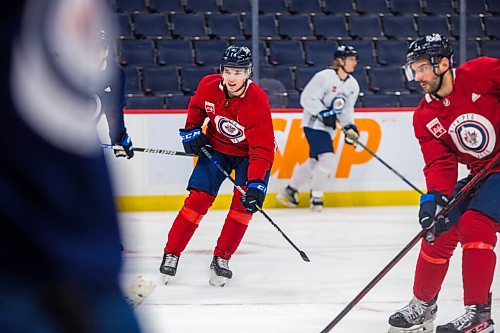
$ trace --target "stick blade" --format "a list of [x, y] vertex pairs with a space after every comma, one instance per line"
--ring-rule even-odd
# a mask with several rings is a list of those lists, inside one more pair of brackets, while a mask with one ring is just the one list
[[303, 260], [307, 262], [310, 262], [310, 260], [306, 254], [305, 252], [301, 251], [299, 252]]

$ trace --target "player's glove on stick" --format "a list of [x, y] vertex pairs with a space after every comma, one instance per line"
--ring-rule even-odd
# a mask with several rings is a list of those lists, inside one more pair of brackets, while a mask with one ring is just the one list
[[178, 131], [182, 139], [183, 146], [186, 153], [193, 154], [200, 156], [202, 156], [201, 148], [206, 146], [209, 142], [208, 138], [202, 131], [200, 127], [193, 127], [195, 128], [181, 129]]
[[118, 142], [113, 143], [113, 145], [118, 149], [114, 149], [114, 153], [116, 157], [127, 157], [127, 159], [133, 158], [134, 154], [132, 142], [127, 132], [123, 133]]
[[342, 129], [344, 129], [345, 143], [356, 146], [356, 144], [359, 138], [359, 132], [356, 125], [352, 124], [348, 125], [347, 125]]
[[259, 209], [256, 207], [262, 208], [263, 203], [267, 192], [267, 187], [265, 183], [261, 180], [252, 180], [247, 183], [247, 191], [245, 195], [241, 199], [242, 205], [246, 208], [247, 212], [254, 213]]
[[337, 117], [335, 112], [331, 109], [320, 111], [319, 114], [322, 118], [324, 125], [330, 127], [335, 128], [336, 126]]
[[437, 236], [446, 231], [450, 229], [451, 226], [447, 218], [438, 215], [436, 219], [436, 215], [448, 204], [449, 200], [446, 196], [438, 191], [431, 190], [427, 194], [423, 194], [420, 200], [419, 221], [423, 229], [430, 230]]

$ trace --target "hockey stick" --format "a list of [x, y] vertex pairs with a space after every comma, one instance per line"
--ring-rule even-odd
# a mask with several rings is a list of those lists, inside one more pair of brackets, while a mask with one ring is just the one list
[[[398, 172], [378, 156], [370, 149], [365, 145], [358, 140], [360, 139], [355, 139], [355, 144], [359, 145], [371, 155], [379, 161], [390, 170], [394, 173], [406, 183], [420, 194], [424, 194], [424, 193]], [[341, 126], [342, 132], [343, 132], [346, 137], [347, 135], [347, 131], [342, 127]]]
[[[148, 148], [143, 148], [133, 147], [132, 151], [137, 152], [151, 153], [158, 154], [168, 155], [175, 156], [173, 155], [182, 156], [186, 156], [193, 157], [196, 155], [185, 153], [185, 152], [169, 150], [162, 149]], [[106, 149], [123, 149], [119, 146], [117, 146], [109, 144], [101, 144], [101, 148]]]
[[[383, 268], [349, 304], [320, 332], [325, 333], [330, 332], [333, 327], [362, 299], [393, 267], [419, 242], [422, 237], [426, 234], [427, 230], [424, 229], [419, 232], [394, 258]], [[487, 176], [489, 171], [495, 166], [499, 159], [498, 153], [493, 160], [488, 163], [486, 167], [479, 172], [451, 199], [449, 203], [436, 217], [446, 216], [452, 209], [456, 207], [463, 198], [467, 195]]]
[[[307, 262], [310, 262], [310, 260], [304, 251], [301, 251], [287, 236], [273, 221], [264, 211], [261, 207], [257, 206], [258, 211], [271, 223], [296, 251], [298, 251], [302, 259]], [[201, 150], [210, 161], [224, 174], [226, 178], [230, 180], [238, 191], [243, 195], [247, 194], [240, 186], [236, 184], [235, 180], [230, 176], [226, 170], [224, 170], [208, 151], [206, 148], [202, 147]]]

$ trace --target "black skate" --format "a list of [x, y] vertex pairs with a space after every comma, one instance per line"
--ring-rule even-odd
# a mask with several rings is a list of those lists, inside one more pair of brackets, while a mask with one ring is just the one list
[[232, 278], [232, 272], [229, 268], [228, 264], [228, 260], [224, 259], [220, 257], [214, 256], [212, 261], [210, 265], [211, 272], [211, 276], [209, 280], [210, 285], [220, 287], [224, 287], [227, 280]]
[[434, 331], [433, 322], [436, 318], [437, 308], [437, 303], [436, 305], [437, 297], [427, 303], [421, 301], [415, 297], [413, 297], [409, 304], [390, 316], [389, 321], [390, 327], [388, 333], [408, 333], [412, 332], [426, 333], [430, 333]]
[[321, 191], [311, 191], [310, 200], [310, 207], [312, 211], [317, 212], [321, 212], [323, 207], [323, 192]]
[[282, 192], [277, 194], [276, 199], [284, 205], [288, 207], [292, 208], [296, 207], [299, 203], [299, 194], [298, 190], [297, 190], [292, 187], [288, 185], [288, 186], [281, 191]]
[[436, 333], [490, 333], [494, 332], [494, 323], [491, 317], [491, 297], [490, 300], [490, 304], [474, 305], [466, 306], [466, 313], [445, 325], [437, 326]]
[[165, 253], [163, 256], [163, 259], [159, 269], [160, 271], [163, 275], [164, 283], [167, 284], [171, 278], [175, 276], [177, 268], [179, 257], [172, 254]]

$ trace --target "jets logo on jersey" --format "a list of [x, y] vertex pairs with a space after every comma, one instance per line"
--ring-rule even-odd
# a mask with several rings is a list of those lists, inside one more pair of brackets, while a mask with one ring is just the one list
[[445, 128], [443, 126], [439, 121], [437, 118], [435, 118], [429, 122], [426, 126], [433, 135], [437, 138], [438, 138], [445, 134], [446, 132]]
[[205, 102], [205, 109], [207, 113], [214, 113], [215, 115], [215, 107], [214, 103], [213, 103], [206, 101]]
[[244, 127], [235, 121], [222, 116], [216, 116], [215, 121], [216, 127], [218, 132], [227, 137], [230, 141], [234, 143], [238, 143], [246, 139], [244, 131]]
[[346, 104], [347, 99], [345, 95], [343, 94], [339, 94], [333, 99], [332, 103], [332, 107], [337, 114], [342, 113], [344, 108]]
[[477, 158], [482, 158], [492, 153], [495, 147], [496, 141], [496, 136], [494, 127], [488, 119], [480, 115], [472, 113], [469, 113], [458, 116], [450, 126], [448, 132], [459, 151], [473, 156]]

